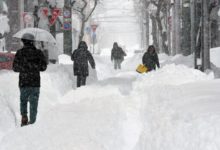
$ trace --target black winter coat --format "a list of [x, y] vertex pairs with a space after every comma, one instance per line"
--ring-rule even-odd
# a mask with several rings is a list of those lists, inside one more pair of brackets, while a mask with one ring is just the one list
[[21, 49], [17, 51], [13, 64], [13, 70], [20, 73], [19, 76], [19, 87], [40, 87], [40, 71], [45, 71], [47, 67], [45, 56], [44, 56], [42, 51], [35, 48], [35, 47], [31, 45], [29, 46], [25, 46]]
[[142, 61], [145, 66], [147, 66], [150, 71], [153, 70], [157, 69], [156, 68], [156, 64], [159, 69], [160, 67], [160, 65], [157, 53], [155, 52], [151, 54], [149, 52], [145, 52], [144, 57], [143, 55]]
[[84, 77], [89, 75], [88, 63], [88, 61], [93, 69], [95, 68], [95, 62], [92, 55], [87, 49], [83, 48], [79, 48], [79, 49], [74, 50], [73, 54], [71, 56], [71, 60], [74, 61], [73, 69], [75, 77], [76, 76], [84, 76]]
[[111, 54], [111, 60], [115, 59], [124, 60], [124, 56], [126, 56], [126, 54], [122, 49], [121, 47], [116, 47], [118, 48], [113, 48]]

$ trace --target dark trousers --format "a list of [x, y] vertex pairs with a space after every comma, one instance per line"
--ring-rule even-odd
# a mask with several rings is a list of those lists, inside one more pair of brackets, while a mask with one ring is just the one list
[[86, 85], [86, 76], [79, 75], [81, 76], [77, 76], [77, 87], [84, 86]]
[[37, 112], [39, 96], [40, 92], [40, 88], [38, 87], [22, 87], [24, 88], [20, 88], [20, 111], [22, 116], [27, 116], [28, 111], [27, 110], [27, 105], [29, 101], [30, 107], [30, 119], [29, 123], [32, 124], [36, 121]]
[[115, 70], [120, 69], [121, 69], [121, 67], [122, 59], [114, 59], [114, 68]]

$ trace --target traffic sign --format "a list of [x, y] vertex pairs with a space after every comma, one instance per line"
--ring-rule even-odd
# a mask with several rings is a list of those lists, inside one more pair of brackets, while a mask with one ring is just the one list
[[42, 7], [41, 10], [42, 14], [46, 16], [48, 16], [49, 11], [47, 7]]
[[57, 19], [60, 14], [61, 10], [56, 8], [55, 7], [52, 11], [52, 16], [49, 22], [50, 22], [50, 25], [53, 25]]
[[71, 16], [71, 11], [69, 10], [64, 10], [63, 15], [64, 18], [70, 18]]
[[63, 27], [64, 30], [71, 30], [72, 28], [71, 22], [64, 22]]

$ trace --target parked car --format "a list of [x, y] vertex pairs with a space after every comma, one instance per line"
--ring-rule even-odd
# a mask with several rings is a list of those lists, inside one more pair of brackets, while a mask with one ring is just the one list
[[0, 70], [3, 69], [12, 70], [13, 61], [15, 56], [16, 55], [12, 53], [8, 53], [0, 52]]

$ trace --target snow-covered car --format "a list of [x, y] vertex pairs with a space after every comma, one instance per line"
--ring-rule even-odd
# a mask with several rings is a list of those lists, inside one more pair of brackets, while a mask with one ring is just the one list
[[0, 52], [0, 70], [3, 69], [12, 70], [13, 61], [15, 56], [16, 55], [12, 53], [8, 53]]

